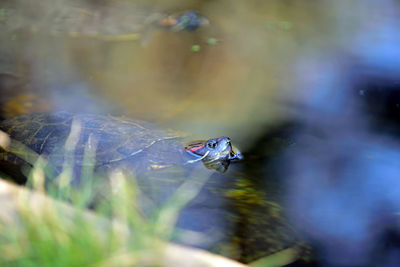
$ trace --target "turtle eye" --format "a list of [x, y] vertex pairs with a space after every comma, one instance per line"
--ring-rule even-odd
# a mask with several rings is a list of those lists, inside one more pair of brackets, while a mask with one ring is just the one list
[[212, 149], [216, 148], [217, 144], [218, 143], [214, 140], [209, 140], [207, 144], [207, 147]]

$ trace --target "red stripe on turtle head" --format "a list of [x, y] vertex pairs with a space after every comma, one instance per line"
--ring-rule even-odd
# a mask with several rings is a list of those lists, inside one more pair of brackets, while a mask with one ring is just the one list
[[185, 149], [191, 152], [194, 152], [204, 147], [205, 145], [204, 144], [202, 145], [189, 148], [187, 148]]

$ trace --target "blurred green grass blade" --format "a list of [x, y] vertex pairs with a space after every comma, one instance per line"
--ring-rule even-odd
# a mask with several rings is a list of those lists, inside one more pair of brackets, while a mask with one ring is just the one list
[[180, 211], [193, 199], [197, 196], [209, 178], [209, 177], [205, 175], [203, 176], [192, 176], [186, 179], [183, 183], [166, 202], [159, 211], [156, 215], [155, 222], [155, 229], [156, 233], [168, 240], [172, 237], [173, 233], [175, 230], [175, 225], [179, 216]]
[[[28, 163], [32, 166], [35, 166], [39, 160], [40, 156], [40, 155], [22, 143], [16, 140], [12, 139], [11, 139], [9, 144], [7, 148], [5, 149], [6, 151], [14, 154], [21, 159]], [[40, 168], [42, 169], [46, 176], [50, 178], [51, 179], [55, 177], [57, 173], [57, 172], [56, 168], [43, 158], [42, 157], [40, 165], [41, 164]]]
[[278, 267], [285, 266], [291, 263], [292, 263], [298, 259], [299, 251], [295, 248], [289, 248], [284, 250], [283, 250], [268, 256], [262, 258], [249, 264], [250, 267]]

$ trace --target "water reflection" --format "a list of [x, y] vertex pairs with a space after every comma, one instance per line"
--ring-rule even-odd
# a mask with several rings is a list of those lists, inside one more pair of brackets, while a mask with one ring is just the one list
[[[366, 21], [361, 30], [351, 38], [347, 40], [351, 46], [345, 47], [340, 52], [336, 51], [315, 60], [305, 59], [300, 61], [301, 85], [309, 90], [297, 100], [296, 116], [304, 127], [295, 134], [295, 146], [287, 150], [284, 164], [290, 167], [285, 172], [287, 180], [287, 207], [294, 226], [314, 245], [323, 265], [334, 266], [396, 266], [400, 259], [398, 234], [399, 229], [397, 213], [399, 209], [399, 183], [398, 178], [400, 153], [398, 127], [399, 80], [400, 50], [396, 47], [398, 32], [393, 26], [400, 22], [394, 17], [382, 19]], [[379, 11], [388, 11], [386, 6]], [[391, 10], [392, 15], [398, 11]]]

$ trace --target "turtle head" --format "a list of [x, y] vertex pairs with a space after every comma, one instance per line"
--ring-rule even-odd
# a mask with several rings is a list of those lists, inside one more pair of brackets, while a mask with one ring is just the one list
[[232, 161], [233, 162], [240, 161], [243, 157], [239, 150], [232, 146], [231, 141], [229, 137], [221, 137], [207, 140], [195, 141], [192, 142], [185, 147], [185, 151], [196, 158], [187, 162], [192, 163], [201, 160], [207, 168], [214, 169], [220, 172], [225, 172]]
[[181, 31], [194, 31], [200, 27], [206, 26], [209, 25], [209, 20], [195, 11], [190, 10], [185, 12], [176, 14], [172, 14], [164, 18], [159, 22], [160, 26], [162, 26], [170, 28], [171, 30], [176, 32]]

